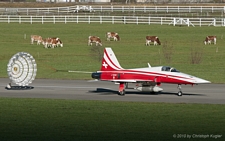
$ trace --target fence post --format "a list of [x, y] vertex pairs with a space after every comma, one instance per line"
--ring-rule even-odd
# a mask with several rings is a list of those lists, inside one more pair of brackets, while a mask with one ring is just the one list
[[150, 16], [149, 18], [149, 26], [150, 24]]
[[223, 26], [225, 26], [225, 19], [223, 19]]
[[78, 22], [78, 14], [77, 16], [77, 24]]
[[111, 6], [111, 12], [113, 12], [113, 6]]
[[30, 18], [31, 21], [30, 21], [32, 25], [32, 15]]
[[100, 16], [100, 24], [102, 24], [102, 16]]
[[44, 23], [43, 19], [43, 15], [42, 18], [42, 25]]
[[216, 19], [214, 17], [214, 26], [216, 26]]
[[136, 17], [137, 24], [138, 26], [138, 17]]
[[65, 17], [65, 25], [67, 23], [66, 16]]
[[112, 16], [112, 24], [114, 24], [114, 16]]
[[21, 16], [19, 16], [19, 23], [21, 23]]
[[187, 18], [188, 28], [190, 24], [189, 19], [190, 18]]
[[126, 17], [124, 15], [123, 20], [124, 24], [126, 24]]
[[174, 18], [173, 21], [173, 26], [177, 25], [176, 24], [176, 18]]

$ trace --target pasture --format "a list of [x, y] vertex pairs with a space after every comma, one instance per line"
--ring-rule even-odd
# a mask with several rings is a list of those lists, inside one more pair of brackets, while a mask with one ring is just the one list
[[[0, 32], [1, 36], [0, 41], [0, 77], [7, 77], [7, 65], [10, 58], [18, 52], [28, 52], [35, 58], [38, 70], [36, 78], [67, 79], [91, 79], [90, 74], [83, 74], [69, 73], [56, 70], [96, 71], [100, 69], [101, 62], [99, 60], [99, 54], [92, 51], [94, 47], [88, 46], [88, 36], [92, 35], [99, 36], [102, 41], [103, 47], [99, 47], [102, 53], [104, 47], [112, 47], [122, 67], [127, 68], [132, 68], [147, 67], [148, 61], [152, 66], [165, 65], [173, 66], [180, 71], [186, 73], [208, 80], [214, 83], [225, 83], [225, 73], [224, 69], [225, 63], [224, 59], [225, 55], [224, 27], [200, 27], [174, 26], [164, 25], [148, 25], [144, 24], [140, 25], [132, 24], [105, 24], [93, 23], [89, 24], [85, 23], [80, 24], [72, 23], [66, 24], [56, 23], [58, 24], [48, 23], [42, 24], [36, 23], [32, 24], [4, 23], [0, 23]], [[30, 44], [30, 34], [35, 34], [40, 35], [45, 38], [48, 37], [58, 37], [62, 40], [64, 47], [60, 47], [53, 49], [45, 49], [43, 45]], [[159, 46], [145, 46], [145, 35], [154, 35], [158, 36], [162, 44]], [[111, 41], [106, 41], [105, 33], [109, 31], [119, 32], [121, 40], [117, 42]], [[217, 45], [204, 45], [203, 41], [207, 35], [217, 35]], [[194, 57], [197, 61], [199, 57], [201, 61], [197, 64], [192, 64], [191, 61]]]
[[192, 104], [177, 104], [155, 103], [133, 102], [90, 101], [46, 99], [4, 98], [0, 98], [0, 126], [1, 124], [0, 133], [1, 131], [0, 140], [3, 141], [7, 140], [24, 141], [47, 141], [51, 140], [58, 141], [69, 141], [74, 140], [79, 141], [89, 140], [95, 141], [105, 140], [109, 141], [113, 140], [118, 141], [140, 141], [157, 140], [161, 141], [188, 140], [224, 140], [224, 126], [225, 122], [224, 117], [224, 105]]

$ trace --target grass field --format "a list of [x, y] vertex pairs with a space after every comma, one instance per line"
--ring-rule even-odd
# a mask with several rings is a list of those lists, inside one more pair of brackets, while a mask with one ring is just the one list
[[[225, 77], [224, 73], [225, 60], [224, 62], [225, 51], [222, 27], [177, 27], [162, 25], [106, 24], [77, 24], [73, 23], [69, 24], [15, 24], [0, 23], [0, 32], [1, 36], [0, 41], [0, 77], [7, 77], [7, 64], [10, 58], [15, 54], [22, 51], [27, 52], [34, 56], [38, 67], [37, 78], [68, 79], [90, 79], [90, 74], [81, 74], [61, 72], [57, 72], [56, 70], [98, 71], [100, 67], [99, 56], [91, 51], [92, 47], [87, 45], [87, 39], [89, 35], [98, 35], [102, 40], [103, 44], [102, 51], [104, 47], [112, 47], [121, 65], [125, 68], [146, 67], [148, 62], [153, 66], [164, 65], [170, 65], [175, 67], [179, 70], [211, 81], [215, 83], [224, 83]], [[216, 140], [224, 140], [224, 105], [192, 104], [175, 104], [155, 103], [121, 102], [87, 101], [65, 100], [35, 99], [22, 99], [0, 98], [0, 140], [33, 140], [95, 140], [168, 140], [187, 140], [189, 134], [190, 140]], [[64, 48], [46, 49], [41, 45], [31, 45], [29, 35], [36, 34], [46, 37], [60, 37], [64, 44]], [[158, 35], [162, 43], [162, 46], [145, 46], [145, 35]], [[106, 31], [117, 31], [121, 37], [121, 41], [117, 42], [107, 42], [105, 36]], [[203, 41], [206, 35], [217, 35], [218, 39], [217, 45], [204, 45]], [[191, 53], [202, 53], [201, 63], [197, 64], [191, 64]], [[162, 53], [167, 51], [171, 56], [171, 62]], [[164, 49], [165, 45], [170, 49]]]
[[[172, 66], [181, 71], [187, 73], [197, 76], [215, 83], [225, 83], [225, 72], [224, 70], [225, 62], [224, 58], [225, 54], [225, 42], [223, 38], [224, 31], [222, 27], [190, 27], [184, 26], [180, 27], [176, 27], [165, 25], [151, 25], [119, 24], [100, 24], [96, 23], [86, 24], [87, 23], [79, 24], [74, 23], [66, 24], [55, 24], [51, 23], [45, 24], [36, 23], [32, 24], [4, 23], [0, 23], [0, 32], [1, 36], [0, 41], [0, 77], [7, 77], [7, 64], [10, 58], [15, 54], [22, 51], [30, 53], [35, 58], [38, 67], [37, 78], [70, 79], [89, 79], [91, 78], [89, 74], [80, 74], [61, 72], [55, 72], [57, 70], [97, 71], [100, 67], [100, 61], [97, 59], [99, 55], [91, 51], [92, 46], [87, 46], [88, 36], [93, 35], [99, 36], [102, 40], [103, 44], [101, 50], [105, 47], [112, 47], [122, 67], [127, 68], [146, 67], [148, 62], [153, 66], [164, 65]], [[64, 48], [46, 49], [41, 45], [30, 45], [30, 34], [36, 34], [45, 37], [60, 37], [64, 44]], [[145, 46], [145, 35], [157, 35], [162, 42], [162, 46]], [[120, 42], [106, 41], [105, 34], [108, 31], [113, 31], [118, 32], [121, 38]], [[203, 41], [207, 35], [217, 35], [217, 45], [204, 45]], [[201, 62], [198, 64], [191, 64], [191, 54], [201, 54]], [[170, 62], [164, 53], [165, 52], [169, 53], [171, 58]], [[170, 49], [165, 49], [166, 47]]]
[[[39, 141], [44, 141], [55, 140], [53, 141], [72, 140], [124, 140], [124, 141], [137, 140], [187, 140], [189, 134], [191, 140], [224, 140], [225, 129], [223, 125], [225, 124], [224, 116], [225, 114], [224, 105], [186, 104], [172, 104], [158, 103], [124, 102], [85, 101], [67, 100], [34, 99], [22, 99], [0, 98], [0, 141], [13, 140], [18, 141], [22, 140]], [[205, 135], [204, 137], [196, 136], [198, 135]]]
[[[146, 67], [148, 62], [153, 66], [164, 65], [169, 65], [174, 67], [183, 72], [191, 74], [208, 80], [214, 83], [225, 83], [225, 73], [224, 69], [225, 63], [225, 42], [223, 38], [224, 31], [224, 27], [176, 27], [164, 25], [106, 24], [85, 24], [87, 23], [79, 24], [74, 23], [68, 24], [36, 24], [0, 23], [0, 77], [7, 77], [7, 64], [10, 58], [15, 54], [22, 51], [27, 52], [34, 56], [38, 67], [37, 78], [66, 79], [90, 79], [90, 74], [81, 74], [61, 72], [55, 70], [96, 71], [100, 69], [99, 55], [90, 50], [94, 47], [87, 46], [87, 39], [89, 35], [97, 35], [102, 39], [103, 43], [102, 51], [104, 47], [112, 47], [121, 65], [125, 68]], [[26, 140], [33, 141], [47, 141], [52, 140], [56, 141], [87, 140], [124, 140], [155, 140], [159, 141], [188, 140], [224, 140], [225, 132], [224, 126], [225, 122], [224, 117], [224, 105], [192, 104], [171, 104], [161, 103], [127, 102], [84, 101], [72, 100], [34, 99], [24, 99], [0, 98], [0, 141], [22, 141]], [[44, 49], [42, 45], [39, 46], [30, 44], [30, 34], [36, 34], [44, 37], [60, 37], [64, 44], [64, 48]], [[145, 35], [157, 35], [162, 42], [162, 46], [145, 46]], [[122, 40], [118, 42], [106, 42], [104, 34], [108, 31], [113, 31], [118, 32]], [[206, 35], [217, 35], [217, 45], [204, 45], [203, 41]], [[191, 64], [192, 55], [197, 55], [202, 54], [200, 64]], [[1, 4], [0, 7], [8, 7]], [[165, 56], [171, 57], [171, 61]], [[23, 2], [21, 6], [25, 6]], [[167, 52], [166, 56], [163, 52]]]

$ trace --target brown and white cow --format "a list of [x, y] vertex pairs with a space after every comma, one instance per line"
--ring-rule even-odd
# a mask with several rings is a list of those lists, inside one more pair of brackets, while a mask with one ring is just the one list
[[216, 43], [216, 36], [206, 36], [204, 43], [206, 45], [207, 44], [211, 44], [213, 42], [215, 45]]
[[52, 39], [52, 43], [51, 41], [52, 45], [53, 48], [60, 46], [61, 47], [63, 47], [63, 44], [61, 40], [59, 39], [61, 38], [55, 37], [51, 38]]
[[42, 44], [43, 44], [45, 48], [50, 48], [48, 47], [54, 48], [59, 46], [63, 47], [63, 44], [61, 40], [57, 37], [51, 37], [53, 38], [49, 38], [43, 39]]
[[43, 39], [42, 44], [43, 44], [45, 48], [52, 48], [52, 38], [51, 38], [47, 37], [49, 38]]
[[42, 41], [42, 37], [38, 35], [31, 35], [31, 44], [34, 44], [32, 43], [37, 42], [37, 46], [38, 44], [39, 46]]
[[100, 45], [101, 47], [102, 45], [100, 38], [96, 36], [89, 36], [88, 41], [88, 45], [91, 45], [92, 47], [92, 43], [96, 43], [96, 46]]
[[152, 41], [154, 45], [161, 45], [161, 42], [160, 42], [158, 37], [156, 36], [146, 36], [146, 46], [150, 45], [150, 44]]
[[107, 41], [111, 41], [110, 40], [112, 37], [114, 41], [119, 41], [120, 39], [119, 35], [117, 34], [119, 33], [112, 32], [108, 32], [106, 33]]

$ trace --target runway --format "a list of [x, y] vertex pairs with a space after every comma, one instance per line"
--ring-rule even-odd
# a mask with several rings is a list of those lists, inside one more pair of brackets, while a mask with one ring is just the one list
[[[159, 87], [163, 88], [163, 92], [156, 94], [152, 94], [141, 92], [136, 91], [138, 90], [133, 89], [135, 86], [135, 84], [129, 84], [129, 88], [125, 90], [127, 91], [125, 96], [119, 96], [117, 93], [118, 89], [118, 85], [111, 82], [106, 82], [100, 81], [94, 82], [90, 82], [87, 80], [60, 80], [40, 79], [35, 79], [31, 85], [34, 89], [24, 90], [9, 90], [5, 89], [6, 85], [10, 82], [8, 78], [0, 78], [0, 97], [23, 98], [38, 98], [61, 99], [88, 100], [95, 100], [114, 101], [151, 102], [176, 103], [192, 103], [215, 104], [225, 104], [225, 84], [203, 84], [191, 86], [192, 85], [182, 85], [183, 96], [181, 97], [176, 95], [178, 91], [177, 85], [171, 84], [163, 84]], [[15, 83], [11, 85], [16, 86]]]

